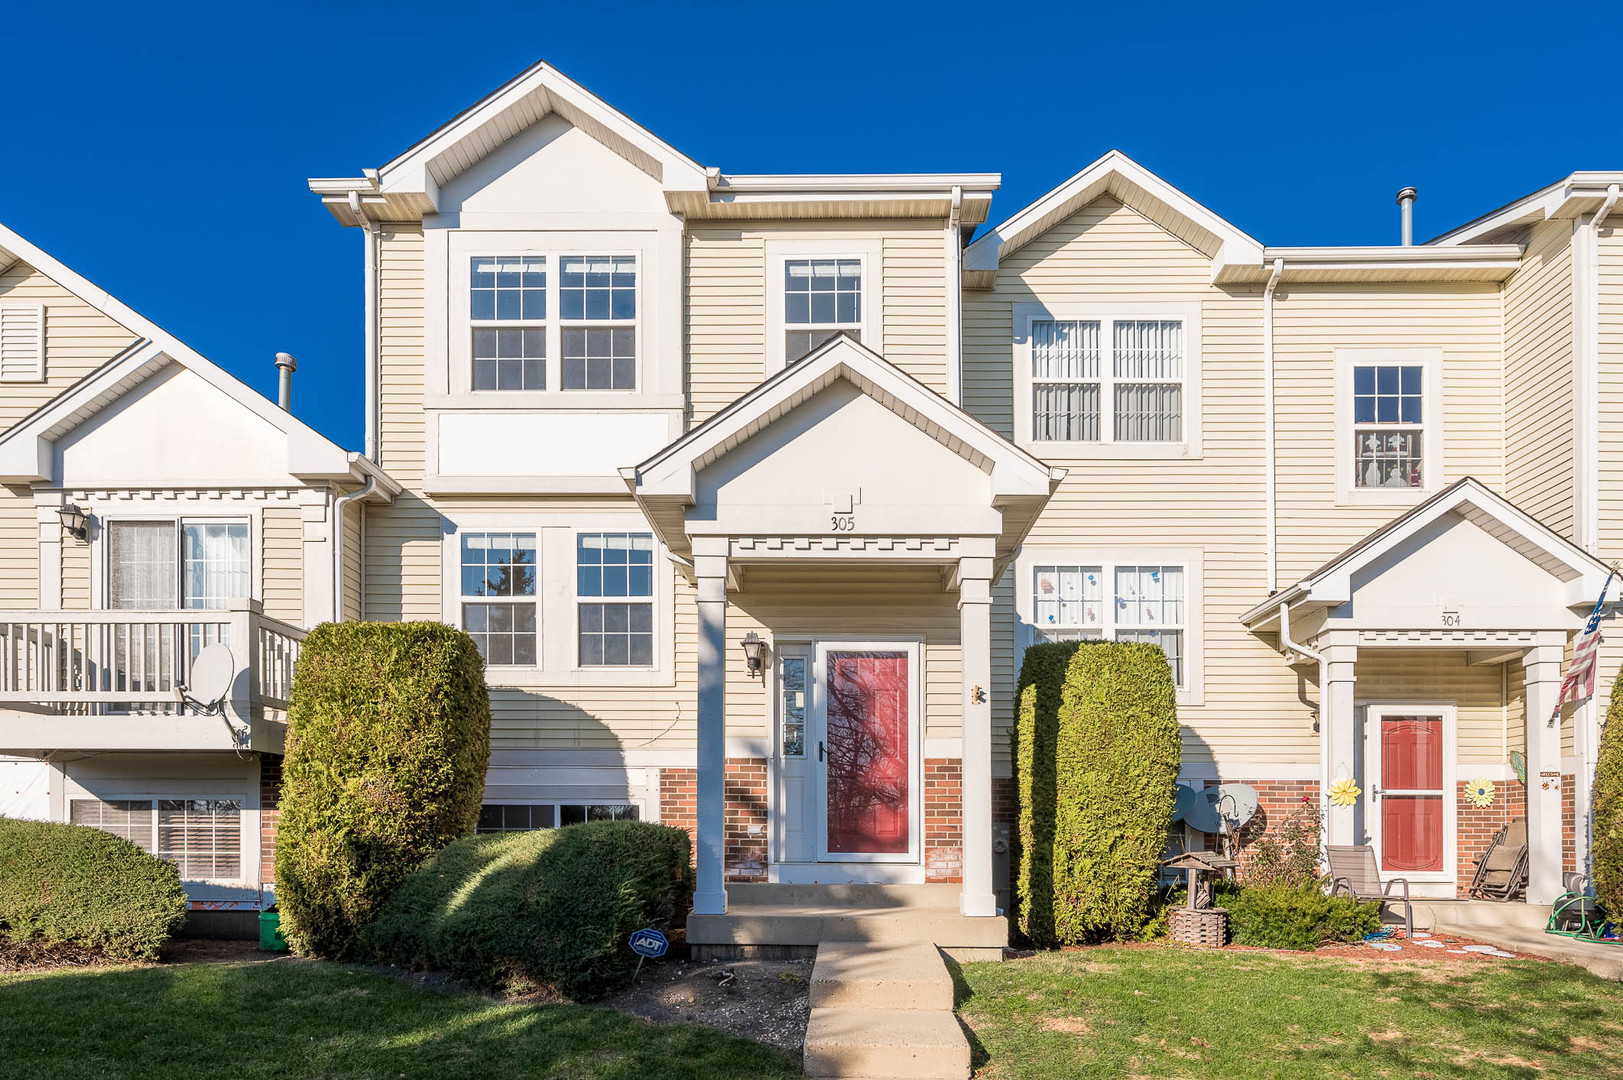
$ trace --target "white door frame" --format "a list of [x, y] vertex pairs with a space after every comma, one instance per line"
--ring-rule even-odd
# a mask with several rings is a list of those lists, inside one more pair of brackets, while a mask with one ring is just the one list
[[[1366, 833], [1376, 852], [1378, 869], [1383, 881], [1401, 877], [1413, 883], [1446, 883], [1451, 887], [1446, 895], [1452, 896], [1458, 873], [1457, 822], [1457, 711], [1454, 702], [1379, 701], [1363, 703], [1363, 805]], [[1441, 716], [1443, 732], [1443, 791], [1444, 826], [1442, 843], [1443, 870], [1436, 872], [1388, 872], [1381, 868], [1382, 857], [1381, 816], [1379, 803], [1382, 766], [1380, 730], [1383, 717], [1400, 715]]]
[[827, 838], [828, 807], [826, 762], [819, 762], [815, 770], [817, 861], [821, 863], [875, 863], [920, 864], [922, 848], [923, 772], [922, 752], [922, 639], [917, 637], [877, 640], [824, 637], [816, 640], [811, 706], [808, 712], [808, 751], [827, 741], [827, 659], [830, 652], [872, 651], [906, 653], [908, 660], [908, 747], [909, 801], [908, 816], [909, 840], [907, 853], [829, 853]]

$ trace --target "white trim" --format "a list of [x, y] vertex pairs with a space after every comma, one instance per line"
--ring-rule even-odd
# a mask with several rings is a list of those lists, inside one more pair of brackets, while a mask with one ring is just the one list
[[1458, 876], [1457, 815], [1458, 804], [1457, 709], [1452, 702], [1405, 702], [1377, 700], [1354, 702], [1362, 724], [1360, 776], [1363, 793], [1361, 797], [1365, 834], [1376, 851], [1378, 869], [1382, 861], [1380, 809], [1376, 795], [1381, 774], [1379, 721], [1387, 715], [1441, 715], [1444, 743], [1443, 750], [1442, 803], [1445, 815], [1442, 848], [1443, 869], [1435, 872], [1393, 871], [1380, 870], [1382, 880], [1404, 878], [1413, 883], [1446, 883], [1454, 887]]
[[[84, 507], [93, 516], [94, 525], [88, 542], [91, 547], [89, 592], [91, 609], [106, 610], [109, 601], [110, 555], [109, 526], [121, 523], [172, 523], [176, 530], [176, 555], [177, 591], [183, 591], [185, 575], [182, 525], [194, 522], [223, 523], [243, 523], [248, 524], [251, 596], [240, 598], [262, 602], [264, 561], [262, 507], [200, 508], [180, 514], [141, 512], [132, 507], [118, 506], [110, 511], [99, 511], [96, 504]], [[177, 596], [175, 610], [182, 600]]]
[[879, 238], [830, 236], [817, 238], [790, 238], [768, 237], [765, 241], [765, 308], [766, 312], [765, 375], [770, 376], [786, 367], [785, 344], [785, 262], [792, 260], [819, 259], [857, 259], [862, 265], [861, 319], [856, 325], [864, 345], [876, 353], [883, 355], [883, 244]]
[[[1441, 490], [1443, 421], [1442, 386], [1444, 375], [1442, 350], [1437, 348], [1403, 349], [1339, 347], [1335, 349], [1335, 459], [1338, 504], [1413, 506]], [[1422, 486], [1386, 489], [1355, 486], [1351, 452], [1354, 431], [1353, 368], [1360, 366], [1420, 366], [1422, 368], [1422, 435], [1423, 451]]]
[[1034, 569], [1040, 565], [1097, 565], [1102, 568], [1103, 586], [1113, 590], [1113, 571], [1117, 565], [1175, 565], [1183, 567], [1185, 585], [1184, 656], [1184, 685], [1177, 689], [1177, 705], [1194, 706], [1204, 705], [1204, 549], [1192, 547], [1168, 547], [1152, 545], [1120, 547], [1093, 547], [1026, 544], [1022, 546], [1015, 562], [1015, 605], [1017, 617], [1015, 666], [1017, 670], [1024, 651], [1038, 640], [1034, 618]]
[[[1015, 444], [1045, 460], [1081, 460], [1107, 458], [1200, 459], [1203, 455], [1201, 432], [1201, 304], [1195, 303], [1054, 303], [1021, 303], [1013, 305], [1013, 377]], [[1113, 320], [1181, 320], [1185, 350], [1182, 383], [1182, 440], [1175, 442], [1117, 442], [1114, 437]], [[1101, 357], [1100, 388], [1100, 441], [1094, 443], [1038, 441], [1032, 437], [1032, 326], [1036, 321], [1095, 320], [1100, 322]]]
[[[585, 513], [562, 511], [442, 515], [441, 543], [442, 621], [461, 628], [460, 532], [534, 532], [537, 536], [537, 665], [488, 667], [487, 680], [494, 686], [540, 689], [553, 687], [674, 686], [675, 574], [659, 536], [635, 508]], [[653, 664], [646, 667], [579, 667], [578, 649], [575, 547], [578, 533], [600, 531], [646, 532], [654, 536]]]

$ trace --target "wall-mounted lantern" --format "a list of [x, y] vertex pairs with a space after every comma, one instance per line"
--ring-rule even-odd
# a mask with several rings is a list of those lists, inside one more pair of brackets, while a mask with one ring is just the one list
[[740, 644], [745, 656], [748, 673], [752, 678], [762, 676], [767, 648], [766, 643], [752, 630], [741, 640]]
[[84, 511], [78, 507], [71, 504], [66, 504], [58, 509], [59, 518], [63, 529], [66, 534], [82, 541], [86, 540], [88, 536], [88, 517]]

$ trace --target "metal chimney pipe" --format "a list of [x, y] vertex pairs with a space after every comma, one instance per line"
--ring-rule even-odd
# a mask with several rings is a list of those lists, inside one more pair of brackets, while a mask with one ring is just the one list
[[1401, 209], [1401, 245], [1410, 247], [1413, 243], [1413, 204], [1417, 196], [1417, 190], [1413, 187], [1405, 187], [1397, 193], [1396, 200]]
[[278, 406], [285, 411], [291, 412], [291, 399], [292, 377], [297, 367], [296, 358], [287, 352], [277, 352], [275, 356], [275, 363], [279, 370]]

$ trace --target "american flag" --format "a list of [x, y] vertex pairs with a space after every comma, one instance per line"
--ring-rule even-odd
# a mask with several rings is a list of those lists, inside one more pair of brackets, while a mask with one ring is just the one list
[[1569, 702], [1581, 702], [1592, 696], [1595, 690], [1597, 653], [1600, 640], [1600, 628], [1607, 591], [1617, 572], [1615, 568], [1609, 573], [1600, 595], [1575, 644], [1573, 654], [1555, 706], [1547, 726], [1553, 726], [1559, 719], [1562, 707]]

